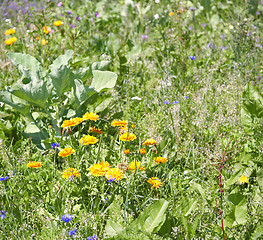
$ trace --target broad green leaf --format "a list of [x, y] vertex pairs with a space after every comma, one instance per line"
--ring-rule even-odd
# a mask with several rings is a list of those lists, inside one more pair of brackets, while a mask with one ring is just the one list
[[110, 219], [108, 219], [105, 227], [105, 231], [107, 236], [111, 237], [116, 236], [121, 232], [123, 231], [123, 228], [118, 224], [114, 222]]
[[166, 218], [165, 211], [167, 210], [169, 202], [164, 199], [160, 199], [145, 209], [133, 223], [132, 221], [131, 227], [136, 229], [145, 231], [149, 233], [152, 233], [159, 228], [160, 229], [163, 224], [164, 223]]
[[261, 225], [259, 224], [256, 228], [252, 235], [252, 238], [253, 240], [262, 239], [261, 237], [263, 236], [263, 225]]
[[51, 72], [50, 74], [51, 80], [52, 78], [52, 83], [55, 89], [58, 96], [61, 97], [64, 92], [70, 91], [74, 84], [74, 75], [71, 71], [69, 67], [65, 65], [61, 65], [58, 69]]
[[74, 75], [68, 65], [70, 60], [71, 60], [73, 55], [73, 51], [72, 50], [68, 50], [65, 54], [58, 57], [49, 67], [51, 71], [50, 74], [51, 80], [52, 78], [52, 83], [55, 88], [56, 92], [57, 93], [59, 97], [65, 92], [70, 90], [74, 83], [73, 81], [74, 77]]
[[21, 113], [25, 116], [29, 118], [30, 120], [34, 120], [33, 119], [30, 113], [30, 107], [31, 106], [20, 103], [18, 103], [14, 102], [13, 97], [12, 99], [12, 94], [6, 91], [0, 91], [0, 102], [2, 102], [12, 107], [16, 110]]
[[102, 61], [98, 62], [94, 62], [91, 66], [92, 70], [99, 70], [104, 71], [108, 69], [109, 65], [111, 62], [109, 61]]
[[50, 93], [47, 87], [47, 83], [44, 80], [32, 79], [30, 83], [27, 84], [22, 86], [20, 89], [16, 90], [10, 90], [11, 93], [20, 98], [27, 101], [33, 105], [39, 106], [44, 108], [46, 106], [46, 102], [50, 94]]
[[107, 88], [112, 88], [115, 86], [117, 78], [117, 74], [114, 73], [109, 71], [105, 71], [93, 70], [93, 79], [90, 87], [94, 88], [95, 91], [99, 92], [104, 89]]
[[107, 108], [112, 100], [112, 98], [110, 97], [105, 99], [95, 108], [95, 112], [101, 112]]
[[263, 168], [261, 168], [257, 175], [257, 179], [256, 177], [257, 181], [257, 182], [259, 186], [261, 192], [263, 193]]
[[43, 78], [45, 74], [43, 69], [40, 63], [32, 56], [27, 54], [17, 53], [9, 52], [11, 53], [7, 53], [8, 58], [9, 58], [14, 65], [23, 73], [25, 77], [32, 80], [32, 79], [36, 79], [39, 80]]
[[203, 199], [210, 205], [211, 205], [211, 199], [210, 201], [207, 197], [207, 194], [205, 192], [203, 188], [200, 184], [193, 182], [191, 185], [193, 189], [200, 193]]
[[263, 119], [263, 97], [259, 91], [257, 90], [255, 86], [253, 86], [249, 83], [248, 82], [243, 93], [243, 104], [241, 110], [241, 121], [244, 126], [245, 130], [249, 133], [251, 133], [251, 127], [253, 124], [255, 118]]
[[38, 126], [37, 126], [33, 123], [29, 123], [26, 128], [23, 134], [26, 137], [31, 138], [33, 143], [37, 145], [40, 149], [44, 149], [46, 148], [44, 144], [42, 144], [42, 141], [48, 138], [49, 136], [47, 132], [43, 130], [40, 130]]
[[55, 59], [51, 65], [50, 64], [49, 69], [52, 71], [50, 72], [55, 72], [64, 65], [65, 66], [67, 66], [68, 65], [70, 60], [72, 59], [73, 55], [74, 52], [71, 50], [67, 50], [65, 54], [64, 55], [60, 55], [57, 59]]
[[242, 169], [240, 169], [233, 174], [231, 176], [225, 183], [225, 187], [226, 189], [228, 188], [232, 185], [236, 183], [237, 183], [238, 180], [240, 176], [240, 171], [241, 173]]
[[75, 81], [74, 79], [73, 92], [75, 99], [75, 105], [81, 105], [90, 97], [95, 93], [97, 92], [93, 89], [87, 86], [84, 86], [81, 81], [76, 79]]

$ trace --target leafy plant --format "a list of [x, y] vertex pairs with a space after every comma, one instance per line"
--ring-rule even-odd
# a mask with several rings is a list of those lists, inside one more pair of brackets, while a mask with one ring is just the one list
[[[96, 105], [97, 100], [104, 89], [114, 88], [117, 79], [117, 75], [109, 71], [102, 71], [105, 67], [105, 62], [92, 64], [90, 68], [73, 71], [70, 66], [70, 62], [73, 56], [73, 50], [68, 50], [65, 54], [60, 56], [50, 65], [47, 71], [41, 65], [34, 57], [27, 54], [15, 53], [10, 52], [7, 55], [11, 61], [23, 74], [22, 87], [19, 83], [6, 90], [1, 91], [0, 102], [4, 103], [10, 106], [15, 110], [24, 115], [28, 121], [24, 135], [32, 137], [33, 142], [42, 148], [46, 148], [42, 141], [50, 136], [47, 131], [47, 127], [50, 123], [55, 130], [55, 135], [60, 137], [61, 133], [60, 124], [62, 120], [69, 112], [71, 116], [80, 115], [86, 108], [89, 103]], [[91, 86], [86, 86], [83, 82], [91, 75], [92, 77]], [[106, 105], [100, 111], [104, 110], [111, 101], [106, 101]], [[92, 98], [92, 102], [88, 101]]]

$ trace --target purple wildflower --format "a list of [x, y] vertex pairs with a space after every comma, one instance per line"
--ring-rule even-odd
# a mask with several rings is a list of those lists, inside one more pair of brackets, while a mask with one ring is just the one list
[[96, 240], [97, 239], [96, 235], [92, 235], [94, 236], [87, 237], [87, 240]]
[[116, 180], [116, 177], [109, 176], [108, 178], [107, 176], [107, 180], [109, 184], [109, 185], [114, 181]]
[[0, 218], [2, 219], [6, 218], [6, 216], [7, 212], [3, 210], [1, 210], [0, 213]]
[[76, 20], [81, 20], [81, 17], [77, 16], [79, 17], [76, 17]]
[[200, 25], [204, 28], [206, 28], [207, 24], [205, 23], [203, 23]]
[[190, 56], [188, 57], [192, 60], [196, 60], [196, 56]]
[[68, 15], [72, 14], [72, 12], [68, 11], [67, 12]]
[[74, 216], [72, 216], [68, 214], [64, 215], [61, 217], [62, 221], [67, 222], [71, 221], [73, 217]]
[[179, 102], [177, 101], [173, 101], [172, 104], [179, 104]]
[[148, 38], [148, 35], [141, 35], [141, 37], [144, 41], [145, 40]]
[[69, 236], [72, 236], [76, 233], [77, 229], [76, 228], [73, 230], [69, 231]]
[[9, 177], [7, 176], [5, 177], [0, 177], [0, 181], [5, 181], [9, 179]]
[[167, 100], [165, 100], [163, 104], [169, 104], [171, 103]]
[[185, 96], [185, 99], [189, 99], [189, 97], [187, 96]]
[[195, 11], [197, 9], [194, 7], [189, 7], [189, 10]]
[[256, 11], [256, 15], [260, 15], [260, 12], [258, 11]]
[[71, 27], [72, 29], [76, 27], [72, 24], [68, 24], [70, 25], [70, 29]]
[[60, 2], [56, 5], [59, 7], [63, 6], [62, 5], [62, 2]]
[[60, 144], [58, 142], [57, 144], [53, 142], [51, 145], [51, 146], [54, 150], [55, 148], [60, 146]]
[[96, 18], [100, 18], [101, 17], [99, 13], [97, 12], [95, 12], [95, 16]]

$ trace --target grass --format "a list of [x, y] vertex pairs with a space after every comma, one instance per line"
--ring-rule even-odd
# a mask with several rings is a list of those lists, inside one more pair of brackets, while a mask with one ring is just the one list
[[[23, 14], [15, 7], [10, 8], [9, 15], [1, 17], [2, 35], [1, 41], [0, 126], [0, 177], [9, 176], [8, 180], [0, 182], [0, 209], [8, 212], [0, 218], [0, 232], [3, 239], [88, 239], [95, 235], [99, 239], [262, 239], [262, 203], [261, 102], [257, 103], [262, 87], [262, 30], [262, 4], [242, 1], [182, 1], [163, 1], [158, 3], [152, 2], [99, 1], [95, 3], [88, 1], [64, 1], [61, 7], [57, 6], [58, 2], [49, 2], [43, 10], [36, 7]], [[94, 80], [95, 61], [105, 67], [97, 69], [116, 73], [118, 77], [114, 87], [99, 92], [76, 108], [73, 85], [59, 97], [53, 88], [51, 96], [47, 101], [48, 111], [44, 113], [39, 105], [29, 105], [35, 121], [49, 136], [41, 141], [46, 145], [41, 149], [35, 143], [35, 138], [28, 138], [28, 126], [33, 123], [3, 100], [4, 90], [26, 86], [24, 77], [6, 55], [10, 52], [18, 52], [33, 55], [47, 72], [54, 59], [72, 49], [73, 57], [66, 65], [87, 88]], [[106, 160], [111, 166], [122, 170], [126, 178], [108, 183], [106, 176], [93, 176], [89, 167]], [[87, 120], [68, 130], [59, 136], [53, 128], [50, 115], [60, 127], [63, 121], [82, 116], [86, 112], [95, 112], [100, 116], [98, 121]], [[241, 112], [247, 100], [256, 105], [251, 126], [255, 134], [247, 131]], [[137, 139], [127, 142], [119, 139], [122, 133], [119, 128], [111, 126], [112, 120], [125, 120], [129, 122], [128, 132], [134, 133]], [[3, 43], [8, 38], [3, 31], [16, 26], [16, 42], [9, 46]], [[88, 133], [98, 138], [98, 142], [92, 145], [84, 146], [79, 143], [79, 139]], [[81, 176], [67, 179], [62, 177], [63, 172], [70, 167], [77, 169]], [[58, 152], [69, 145], [77, 152], [65, 158], [58, 157]], [[145, 171], [129, 171], [129, 164], [134, 161], [139, 162], [145, 167]], [[163, 185], [156, 189], [147, 182], [150, 177], [157, 177]], [[245, 87], [252, 82], [254, 98], [247, 99]], [[41, 168], [28, 168], [27, 164], [33, 161], [43, 162]], [[156, 139], [156, 145], [149, 146], [142, 145], [146, 138]], [[167, 157], [167, 162], [158, 164], [154, 161], [154, 157]], [[241, 184], [238, 180], [243, 174], [249, 177], [249, 183]], [[90, 133], [90, 126], [102, 129], [103, 134]], [[48, 34], [42, 33], [43, 26], [49, 26], [55, 31]], [[66, 214], [73, 216], [72, 221], [64, 222], [61, 217]], [[55, 20], [62, 20], [64, 24], [57, 27], [52, 25]], [[223, 153], [227, 146], [226, 160], [221, 166]], [[62, 106], [66, 109], [61, 117], [57, 115]], [[61, 145], [57, 148], [51, 148], [52, 141]], [[140, 148], [145, 148], [146, 155], [139, 154]], [[26, 9], [27, 2], [21, 2], [21, 6]], [[77, 228], [73, 237], [68, 233]], [[49, 41], [44, 45], [40, 44], [42, 39]], [[130, 154], [122, 153], [129, 148]], [[223, 228], [221, 219], [222, 210]]]

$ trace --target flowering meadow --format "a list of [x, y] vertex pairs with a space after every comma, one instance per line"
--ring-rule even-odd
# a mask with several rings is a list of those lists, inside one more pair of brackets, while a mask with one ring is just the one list
[[263, 1], [241, 0], [129, 0], [19, 1], [3, 0], [0, 4], [1, 17], [0, 58], [0, 239], [38, 239], [42, 240], [81, 239], [143, 240], [200, 239], [263, 239], [263, 84], [262, 80], [263, 12]]

